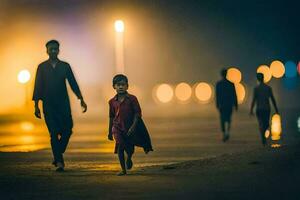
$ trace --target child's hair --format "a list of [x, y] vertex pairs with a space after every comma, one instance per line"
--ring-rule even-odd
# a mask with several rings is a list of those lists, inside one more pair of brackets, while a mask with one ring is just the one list
[[116, 74], [118, 75], [115, 75], [112, 82], [113, 84], [113, 86], [117, 83], [121, 81], [125, 81], [128, 85], [128, 79], [125, 75], [121, 74]]
[[45, 46], [47, 47], [51, 44], [55, 44], [59, 46], [58, 47], [60, 46], [59, 42], [56, 40], [51, 40], [47, 42]]
[[258, 74], [256, 75], [257, 79], [259, 82], [263, 82], [264, 78], [264, 74], [260, 73], [256, 73]]

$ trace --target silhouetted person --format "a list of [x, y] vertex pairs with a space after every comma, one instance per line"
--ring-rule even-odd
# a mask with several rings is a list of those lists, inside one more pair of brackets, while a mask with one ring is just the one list
[[64, 163], [63, 154], [65, 151], [72, 133], [73, 122], [68, 94], [66, 86], [66, 81], [67, 79], [73, 91], [80, 100], [83, 112], [86, 112], [87, 108], [73, 73], [69, 64], [58, 59], [59, 47], [59, 42], [55, 40], [52, 40], [46, 43], [47, 52], [49, 59], [38, 66], [36, 74], [33, 96], [33, 100], [35, 101], [35, 115], [37, 118], [41, 118], [41, 113], [39, 107], [39, 100], [41, 100], [43, 104], [43, 111], [45, 120], [51, 139], [51, 145], [54, 158], [53, 164], [57, 167], [57, 171], [64, 171]]
[[265, 131], [269, 129], [270, 112], [271, 110], [269, 100], [270, 98], [272, 102], [275, 109], [275, 112], [278, 113], [278, 110], [276, 102], [271, 87], [264, 83], [264, 75], [261, 73], [257, 73], [257, 79], [259, 83], [254, 89], [253, 95], [253, 99], [251, 105], [250, 114], [253, 115], [253, 111], [255, 104], [256, 106], [256, 114], [258, 121], [259, 125], [259, 129], [263, 145], [266, 145]]
[[[148, 153], [149, 151], [153, 151], [149, 135], [141, 117], [141, 109], [138, 101], [136, 97], [132, 95], [127, 92], [128, 88], [128, 80], [126, 76], [121, 74], [117, 74], [113, 79], [113, 87], [116, 91], [117, 94], [109, 101], [109, 130], [108, 139], [113, 141], [113, 137], [116, 143], [115, 148], [115, 154], [117, 152], [122, 171], [117, 174], [119, 176], [126, 175], [127, 173], [126, 169], [131, 169], [133, 165], [132, 158], [134, 151], [134, 145], [139, 146], [144, 148], [145, 153]], [[125, 159], [124, 150], [127, 154], [127, 159], [125, 164]]]
[[226, 79], [227, 73], [227, 69], [222, 69], [221, 72], [222, 80], [218, 81], [216, 85], [216, 106], [220, 114], [221, 128], [221, 129], [223, 133], [223, 142], [225, 142], [230, 138], [231, 119], [233, 108], [234, 106], [237, 111], [238, 109], [237, 97], [234, 84]]

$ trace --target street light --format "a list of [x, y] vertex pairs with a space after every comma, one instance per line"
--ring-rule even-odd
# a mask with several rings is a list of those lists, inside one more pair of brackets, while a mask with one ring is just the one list
[[21, 70], [18, 74], [18, 79], [19, 83], [24, 84], [25, 84], [29, 81], [31, 76], [29, 71], [25, 69], [26, 70]]
[[125, 72], [124, 57], [124, 34], [125, 26], [123, 21], [121, 20], [116, 20], [114, 26], [115, 24], [115, 30], [116, 34], [115, 41], [115, 45], [116, 63], [116, 72], [119, 73], [123, 73]]
[[25, 85], [25, 104], [27, 107], [28, 103], [29, 91], [28, 92], [29, 88], [28, 83], [30, 80], [31, 76], [29, 71], [25, 69], [23, 70], [22, 70], [19, 72], [17, 77], [19, 82], [20, 83], [24, 85]]
[[115, 31], [121, 33], [123, 33], [125, 28], [124, 22], [121, 20], [116, 20], [115, 23]]

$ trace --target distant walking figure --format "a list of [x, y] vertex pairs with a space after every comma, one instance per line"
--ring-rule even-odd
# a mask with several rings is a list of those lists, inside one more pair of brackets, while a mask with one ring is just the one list
[[221, 72], [222, 80], [218, 81], [216, 85], [216, 106], [220, 114], [221, 128], [221, 129], [223, 133], [223, 142], [225, 142], [230, 138], [231, 119], [233, 108], [234, 106], [237, 111], [238, 109], [237, 96], [236, 94], [235, 87], [233, 83], [226, 79], [227, 73], [227, 69], [222, 69]]
[[57, 167], [56, 171], [64, 171], [64, 163], [63, 154], [65, 151], [72, 133], [73, 122], [68, 94], [66, 86], [66, 81], [67, 79], [73, 91], [80, 100], [84, 113], [87, 109], [87, 105], [84, 101], [78, 85], [69, 64], [58, 59], [59, 47], [59, 42], [55, 40], [52, 40], [46, 43], [47, 52], [49, 59], [38, 66], [36, 74], [33, 96], [33, 100], [35, 101], [35, 115], [37, 118], [41, 118], [41, 113], [39, 107], [39, 100], [41, 100], [43, 104], [43, 111], [45, 120], [51, 139], [51, 144], [54, 160], [52, 164]]
[[264, 75], [261, 73], [257, 73], [257, 79], [259, 83], [254, 89], [253, 95], [253, 99], [251, 105], [250, 114], [253, 115], [253, 111], [255, 104], [256, 106], [256, 114], [258, 121], [259, 125], [259, 129], [263, 145], [266, 145], [265, 131], [269, 129], [270, 112], [271, 108], [270, 107], [269, 98], [272, 102], [275, 109], [275, 112], [278, 113], [278, 110], [276, 102], [271, 87], [264, 83]]

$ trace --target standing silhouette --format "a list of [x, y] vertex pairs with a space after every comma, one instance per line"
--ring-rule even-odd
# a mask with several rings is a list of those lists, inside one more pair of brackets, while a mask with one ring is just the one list
[[216, 85], [216, 106], [220, 114], [221, 129], [223, 134], [223, 142], [225, 142], [230, 138], [231, 119], [233, 108], [234, 106], [237, 111], [238, 109], [237, 97], [234, 84], [226, 79], [227, 73], [227, 69], [222, 69], [221, 72], [222, 80], [218, 81]]
[[41, 100], [43, 104], [43, 111], [45, 120], [51, 139], [51, 145], [54, 158], [53, 164], [57, 167], [56, 171], [64, 171], [64, 163], [63, 154], [65, 151], [72, 133], [73, 122], [68, 94], [66, 86], [66, 81], [67, 79], [73, 91], [80, 100], [84, 113], [87, 109], [87, 106], [83, 99], [82, 95], [73, 73], [69, 64], [58, 59], [59, 47], [59, 42], [55, 40], [52, 40], [46, 43], [47, 52], [49, 59], [38, 66], [36, 74], [33, 96], [33, 100], [35, 101], [35, 115], [37, 118], [41, 118], [41, 113], [39, 107], [39, 100]]
[[[117, 74], [113, 79], [113, 87], [116, 91], [116, 95], [109, 101], [109, 127], [108, 140], [115, 140], [115, 153], [117, 153], [122, 171], [117, 174], [118, 176], [122, 176], [127, 174], [127, 170], [130, 170], [133, 166], [132, 157], [134, 153], [134, 146], [138, 146], [143, 147], [146, 154], [150, 151], [153, 151], [149, 134], [144, 123], [142, 119], [142, 112], [137, 97], [127, 92], [128, 88], [128, 78], [122, 74]], [[127, 155], [127, 159], [125, 164], [125, 158], [124, 151]]]
[[253, 111], [255, 104], [256, 106], [256, 114], [258, 121], [259, 125], [259, 129], [263, 145], [267, 145], [266, 144], [265, 132], [269, 129], [270, 113], [271, 110], [269, 100], [270, 98], [272, 102], [275, 109], [275, 112], [278, 113], [278, 110], [275, 98], [274, 97], [271, 87], [264, 83], [264, 75], [261, 73], [257, 73], [257, 79], [259, 83], [254, 89], [253, 95], [253, 99], [251, 105], [250, 111], [250, 115], [253, 115]]

